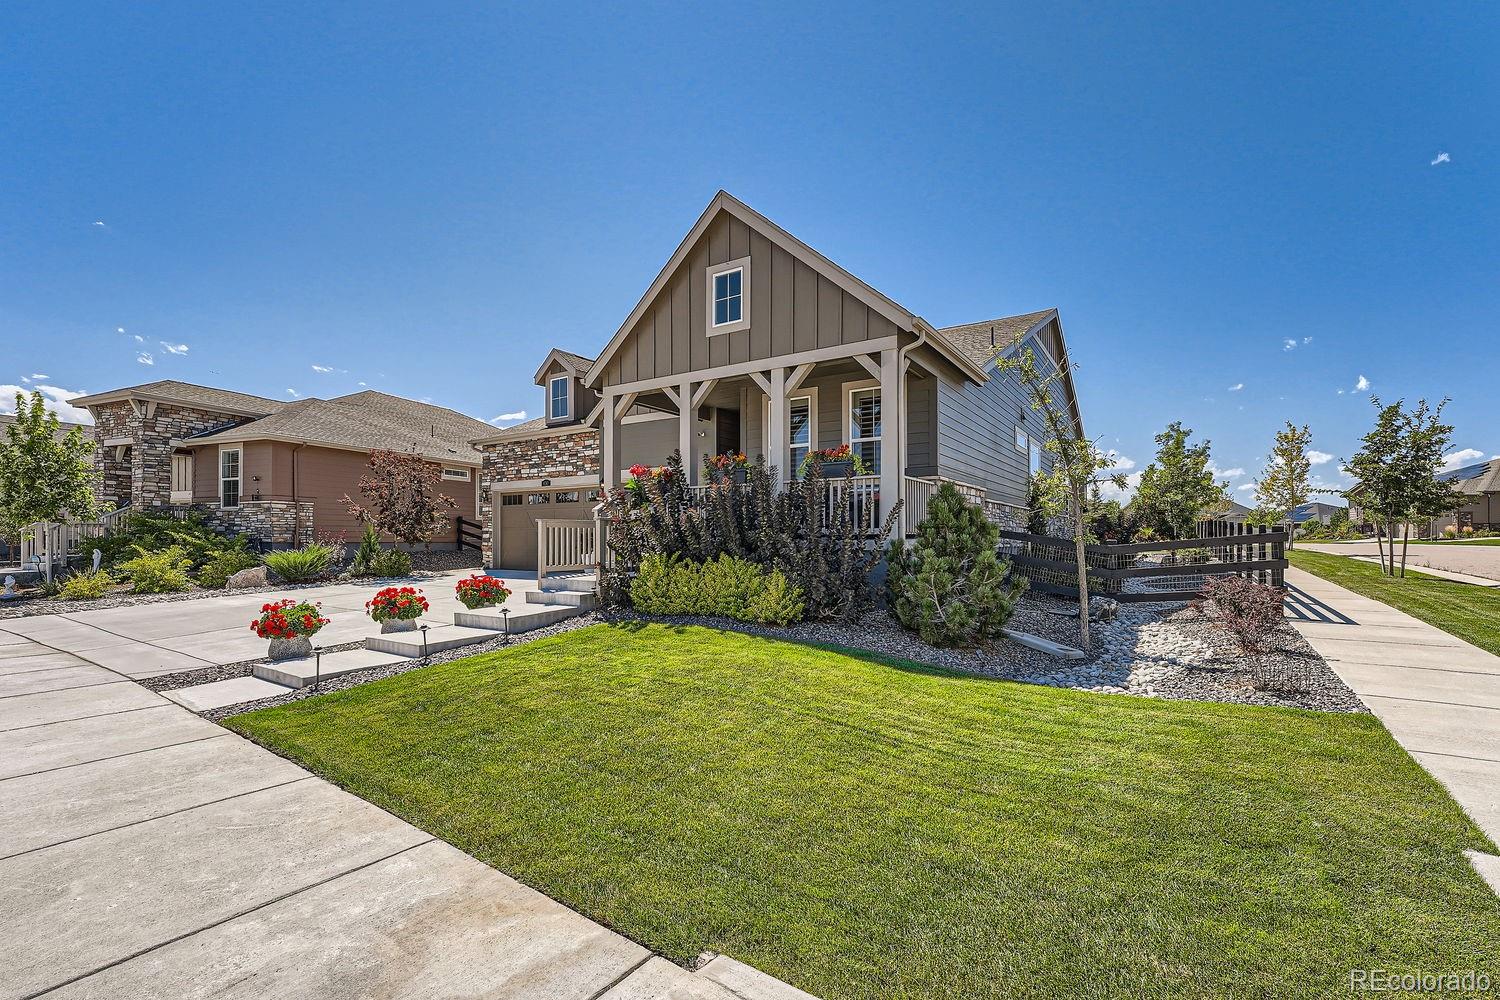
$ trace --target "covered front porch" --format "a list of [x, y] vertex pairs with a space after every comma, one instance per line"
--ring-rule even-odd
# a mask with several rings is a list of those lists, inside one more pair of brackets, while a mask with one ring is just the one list
[[[601, 468], [605, 487], [628, 481], [632, 465], [660, 466], [674, 448], [682, 453], [690, 489], [706, 487], [705, 460], [721, 454], [744, 454], [749, 461], [764, 460], [783, 484], [801, 477], [815, 452], [847, 445], [859, 473], [836, 488], [862, 507], [872, 503], [876, 522], [884, 520], [897, 500], [905, 500], [901, 531], [914, 526], [936, 484], [936, 378], [897, 346], [874, 351], [857, 345], [817, 352], [824, 356], [792, 365], [743, 363], [677, 379], [619, 387], [606, 393], [601, 412]], [[635, 425], [643, 421], [655, 421], [652, 433], [642, 433]], [[967, 486], [977, 502], [984, 500], [982, 488]]]

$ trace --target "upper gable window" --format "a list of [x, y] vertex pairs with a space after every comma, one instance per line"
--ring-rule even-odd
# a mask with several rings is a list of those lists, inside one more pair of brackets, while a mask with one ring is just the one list
[[743, 267], [735, 269], [719, 273], [714, 276], [714, 326], [719, 327], [742, 320], [742, 299]]
[[706, 272], [707, 280], [706, 297], [707, 313], [706, 324], [708, 336], [741, 331], [749, 328], [749, 288], [751, 280], [749, 256], [708, 267]]
[[570, 376], [554, 376], [549, 382], [548, 418], [552, 420], [563, 419], [569, 417]]

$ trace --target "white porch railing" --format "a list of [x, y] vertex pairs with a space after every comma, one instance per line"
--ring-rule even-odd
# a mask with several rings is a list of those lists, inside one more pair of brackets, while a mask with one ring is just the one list
[[46, 579], [51, 580], [55, 567], [65, 563], [70, 552], [83, 546], [89, 540], [105, 537], [119, 529], [131, 508], [125, 507], [91, 521], [47, 522], [36, 522], [23, 527], [19, 546], [22, 565], [35, 565], [40, 567]]
[[602, 534], [601, 521], [539, 519], [537, 523], [538, 539], [538, 581], [553, 572], [591, 570], [595, 568], [596, 539]]

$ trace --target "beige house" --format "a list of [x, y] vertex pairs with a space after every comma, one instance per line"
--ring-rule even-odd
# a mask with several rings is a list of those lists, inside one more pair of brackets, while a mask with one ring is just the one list
[[432, 542], [444, 547], [458, 544], [457, 518], [475, 519], [481, 458], [469, 440], [491, 425], [445, 408], [369, 390], [333, 399], [306, 399], [288, 402], [176, 381], [159, 381], [74, 399], [93, 414], [99, 501], [107, 511], [127, 506], [138, 510], [194, 507], [226, 530], [246, 533], [269, 546], [294, 546], [328, 535], [355, 540], [363, 528], [341, 503], [344, 495], [358, 496], [358, 480], [366, 471], [372, 449], [415, 452], [439, 470], [442, 491], [456, 502], [455, 519], [434, 535]]
[[[852, 485], [883, 514], [900, 499], [912, 525], [938, 482], [952, 479], [1000, 520], [1020, 519], [1030, 475], [1048, 464], [1044, 427], [1014, 375], [997, 373], [996, 362], [1019, 339], [1033, 350], [1041, 367], [1066, 365], [1067, 351], [1057, 310], [1045, 310], [938, 329], [733, 197], [719, 191], [596, 358], [553, 349], [535, 373], [544, 394], [544, 417], [474, 439], [484, 456], [480, 506], [486, 565], [524, 570], [538, 563], [538, 522], [586, 521], [601, 489], [625, 481], [633, 464], [660, 465], [675, 448], [685, 456], [691, 483], [701, 482], [703, 458], [734, 451], [765, 459], [784, 479], [795, 476], [810, 451], [848, 444], [870, 471]], [[1082, 423], [1071, 379], [1064, 379], [1064, 403], [1081, 432]]]

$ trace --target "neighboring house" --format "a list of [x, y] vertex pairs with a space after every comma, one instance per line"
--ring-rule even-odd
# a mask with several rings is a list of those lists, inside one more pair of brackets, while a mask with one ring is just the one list
[[1500, 457], [1439, 475], [1438, 479], [1451, 482], [1456, 492], [1464, 495], [1468, 502], [1452, 515], [1430, 521], [1425, 525], [1428, 535], [1438, 535], [1448, 527], [1500, 530]]
[[[74, 399], [94, 415], [95, 461], [100, 474], [99, 498], [104, 509], [197, 507], [226, 530], [242, 531], [274, 547], [299, 545], [325, 534], [355, 538], [362, 528], [341, 502], [345, 494], [358, 498], [358, 480], [366, 471], [372, 449], [414, 452], [441, 469], [442, 491], [458, 504], [453, 516], [475, 519], [481, 456], [468, 441], [491, 425], [444, 408], [370, 390], [332, 399], [306, 399], [288, 402], [176, 381], [160, 381]], [[457, 528], [452, 521], [432, 538], [434, 543], [454, 544]]]
[[[79, 428], [83, 430], [86, 438], [91, 438], [93, 428], [89, 425], [60, 421], [58, 430], [55, 436], [59, 441], [63, 438], [74, 428]], [[0, 440], [3, 440], [7, 427], [17, 421], [14, 414], [0, 414]]]
[[1300, 505], [1293, 509], [1290, 519], [1294, 525], [1302, 525], [1315, 520], [1326, 526], [1332, 523], [1332, 519], [1337, 512], [1346, 511], [1346, 507], [1322, 502], [1308, 502]]
[[[597, 358], [553, 349], [535, 373], [543, 392], [544, 416], [476, 439], [485, 456], [480, 508], [486, 565], [520, 569], [536, 566], [538, 519], [587, 520], [601, 489], [624, 481], [632, 464], [658, 465], [680, 448], [692, 483], [701, 482], [704, 457], [741, 451], [793, 476], [810, 450], [848, 443], [875, 473], [858, 484], [885, 514], [898, 499], [921, 508], [936, 479], [964, 483], [998, 520], [1021, 515], [1031, 473], [1050, 465], [1044, 420], [1031, 407], [1015, 373], [997, 374], [995, 364], [1018, 337], [1034, 350], [1039, 367], [1054, 371], [1068, 357], [1058, 313], [1052, 309], [938, 329], [817, 252], [722, 190], [708, 206]], [[1083, 426], [1070, 376], [1063, 379], [1057, 395], [1081, 433]]]

